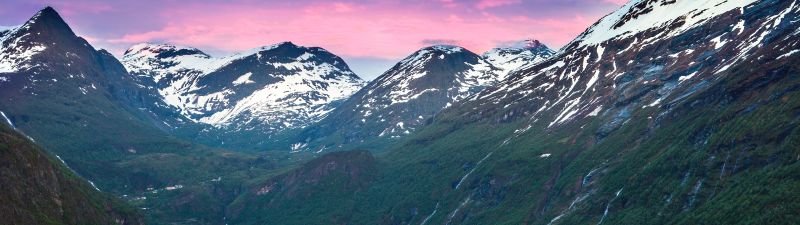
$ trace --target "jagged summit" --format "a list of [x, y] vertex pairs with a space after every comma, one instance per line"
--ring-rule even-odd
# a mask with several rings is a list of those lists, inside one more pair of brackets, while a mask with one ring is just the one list
[[302, 46], [297, 45], [290, 41], [284, 41], [272, 45], [261, 47], [264, 48], [276, 49], [279, 48], [301, 48]]
[[550, 50], [550, 48], [540, 41], [540, 40], [532, 38], [531, 38], [523, 40], [504, 45], [498, 47], [498, 48], [517, 49], [541, 50]]
[[533, 65], [543, 61], [556, 53], [544, 44], [535, 39], [527, 39], [509, 45], [492, 49], [484, 53], [482, 57], [495, 66], [502, 69], [501, 77], [505, 78], [507, 74], [514, 70]]
[[445, 55], [459, 54], [460, 53], [466, 55], [475, 54], [459, 46], [449, 45], [434, 45], [430, 46], [424, 47], [414, 52], [399, 62], [398, 62], [396, 66], [400, 66], [412, 62], [421, 62], [428, 59], [437, 58], [444, 59]]
[[[95, 50], [88, 48], [89, 44], [83, 39], [77, 36], [56, 11], [51, 7], [46, 7], [38, 12], [23, 24], [18, 26], [9, 28], [4, 31], [0, 31], [0, 72], [14, 72], [23, 70], [32, 67], [31, 59], [42, 56], [44, 51], [54, 51], [71, 52], [76, 53], [80, 52], [85, 53]], [[57, 57], [61, 58], [69, 56], [63, 55], [56, 55], [48, 54], [48, 57]]]
[[60, 15], [59, 14], [54, 8], [50, 6], [46, 6], [46, 7], [37, 12], [30, 20], [37, 21], [45, 21], [47, 20], [64, 22]]
[[466, 50], [462, 47], [453, 45], [434, 45], [432, 46], [426, 47], [420, 50], [420, 51], [425, 50], [429, 50], [440, 51], [450, 54], [460, 52]]
[[538, 40], [534, 39], [528, 39], [522, 42], [525, 43], [525, 48], [530, 49], [544, 48], [548, 47], [546, 46]]
[[[411, 93], [428, 89], [446, 89], [456, 87], [462, 87], [450, 95], [453, 100], [462, 98], [470, 94], [475, 87], [487, 86], [501, 78], [496, 74], [499, 70], [478, 55], [462, 47], [450, 45], [436, 45], [423, 48], [408, 56], [378, 78], [369, 85], [377, 85], [397, 90], [389, 92], [389, 96], [397, 101], [402, 102], [409, 98], [417, 96]], [[407, 91], [408, 88], [417, 90]]]
[[132, 55], [155, 54], [153, 57], [160, 58], [164, 58], [180, 56], [189, 55], [198, 55], [210, 58], [211, 56], [198, 49], [190, 47], [179, 46], [167, 44], [143, 43], [134, 45], [125, 51], [124, 55]]
[[71, 37], [76, 36], [72, 30], [55, 9], [49, 6], [39, 11], [24, 24], [23, 24], [21, 28], [29, 32], [42, 33], [46, 36], [65, 35]]

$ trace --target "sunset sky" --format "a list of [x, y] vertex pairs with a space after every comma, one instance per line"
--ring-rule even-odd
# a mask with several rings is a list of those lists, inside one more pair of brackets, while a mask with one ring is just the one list
[[473, 0], [469, 1], [451, 0], [412, 0], [334, 1], [312, 0], [277, 1], [237, 0], [220, 1], [204, 0], [190, 2], [178, 0], [155, 1], [139, 0], [123, 1], [87, 0], [55, 1], [27, 0], [4, 0], [0, 12], [0, 26], [19, 25], [46, 5], [54, 6], [76, 32], [98, 48], [108, 49], [119, 56], [131, 45], [142, 42], [167, 43], [196, 47], [216, 56], [289, 40], [299, 45], [322, 47], [344, 58], [357, 74], [366, 79], [372, 79], [402, 58], [422, 47], [437, 44], [459, 45], [479, 54], [491, 48], [530, 38], [538, 39], [552, 48], [561, 47], [601, 17], [620, 7], [625, 0]]

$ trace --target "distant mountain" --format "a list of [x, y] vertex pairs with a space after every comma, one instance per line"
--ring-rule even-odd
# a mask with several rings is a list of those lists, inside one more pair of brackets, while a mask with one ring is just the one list
[[503, 78], [513, 70], [530, 66], [543, 61], [555, 54], [555, 52], [537, 40], [531, 39], [515, 43], [509, 46], [496, 48], [489, 50], [482, 55], [486, 60], [503, 71], [501, 75]]
[[[480, 91], [484, 88], [497, 83], [501, 78], [502, 70], [493, 65], [480, 56], [463, 48], [455, 46], [432, 46], [420, 50], [407, 57], [359, 91], [331, 112], [325, 119], [305, 129], [291, 148], [295, 151], [308, 148], [318, 152], [326, 148], [338, 148], [339, 145], [400, 138], [411, 133], [434, 117], [438, 112], [454, 103]], [[321, 145], [317, 146], [318, 141]]]
[[337, 102], [350, 96], [363, 86], [363, 81], [353, 73], [341, 58], [321, 48], [296, 46], [288, 41], [220, 58], [212, 57], [198, 49], [162, 44], [138, 44], [126, 51], [122, 61], [132, 74], [145, 81], [141, 85], [158, 91], [167, 104], [178, 109], [183, 117], [196, 123], [210, 125], [214, 129], [205, 129], [198, 139], [215, 141], [211, 145], [230, 145], [233, 141], [239, 146], [257, 146], [282, 130], [302, 128], [320, 119], [336, 106]]
[[106, 224], [131, 225], [144, 224], [142, 216], [135, 209], [118, 199], [94, 189], [92, 185], [79, 177], [54, 157], [49, 155], [26, 137], [4, 123], [8, 122], [3, 120], [0, 124], [0, 178], [0, 186], [3, 190], [0, 194], [0, 220], [5, 224]]

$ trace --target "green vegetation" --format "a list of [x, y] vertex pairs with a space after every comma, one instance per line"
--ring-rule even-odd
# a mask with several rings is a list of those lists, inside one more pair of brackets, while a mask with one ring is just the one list
[[5, 224], [104, 224], [143, 224], [142, 215], [136, 210], [119, 200], [107, 194], [94, 190], [90, 184], [76, 175], [55, 158], [50, 156], [33, 143], [7, 126], [3, 124], [0, 127], [0, 187], [3, 191], [0, 195], [0, 220]]

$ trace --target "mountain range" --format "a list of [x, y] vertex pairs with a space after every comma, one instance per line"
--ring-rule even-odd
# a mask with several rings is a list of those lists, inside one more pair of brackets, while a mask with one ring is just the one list
[[387, 139], [396, 139], [411, 132], [448, 105], [464, 98], [500, 81], [513, 69], [540, 62], [555, 53], [537, 40], [528, 40], [513, 46], [494, 49], [481, 56], [457, 46], [431, 46], [415, 52], [373, 81], [366, 83], [353, 73], [341, 58], [321, 48], [296, 46], [289, 41], [219, 58], [212, 57], [198, 49], [164, 44], [137, 44], [127, 50], [121, 61], [137, 82], [137, 86], [156, 91], [166, 106], [176, 108], [180, 117], [163, 116], [168, 132], [208, 145], [240, 149], [266, 150], [283, 149], [320, 152], [324, 149], [336, 149], [343, 145], [367, 142], [381, 143]]
[[[122, 61], [132, 75], [143, 78], [142, 86], [157, 91], [168, 105], [177, 108], [182, 119], [196, 124], [207, 125], [196, 139], [212, 140], [222, 145], [234, 143], [250, 146], [261, 146], [264, 141], [283, 131], [303, 127], [320, 119], [340, 102], [363, 86], [363, 81], [353, 73], [342, 59], [321, 48], [307, 48], [285, 42], [215, 59], [198, 49], [161, 44], [138, 44], [126, 51]], [[177, 124], [171, 127], [179, 130], [185, 126]]]
[[[13, 223], [108, 224], [384, 224], [795, 224], [798, 210], [800, 123], [800, 49], [800, 3], [796, 0], [633, 0], [595, 23], [557, 52], [533, 39], [478, 54], [459, 46], [441, 45], [426, 47], [414, 52], [374, 80], [365, 82], [349, 69], [345, 61], [327, 50], [284, 42], [222, 57], [214, 57], [196, 48], [162, 44], [136, 44], [119, 59], [79, 38], [52, 8], [44, 8], [23, 25], [0, 31], [0, 109], [7, 125], [2, 126], [3, 170], [7, 192], [0, 195], [13, 205], [1, 208], [4, 220]], [[35, 212], [41, 217], [25, 217], [18, 209]], [[34, 205], [19, 200], [21, 196], [33, 196]], [[25, 174], [47, 174], [29, 180]]]

